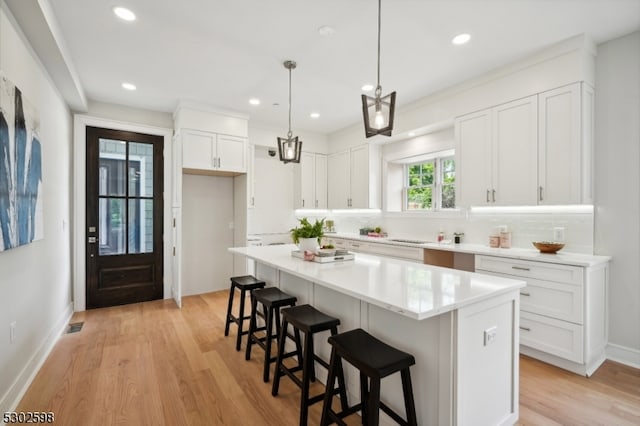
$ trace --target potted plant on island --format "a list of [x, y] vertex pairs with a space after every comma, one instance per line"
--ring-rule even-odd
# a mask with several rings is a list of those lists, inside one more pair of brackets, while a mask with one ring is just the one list
[[293, 242], [298, 245], [299, 248], [302, 252], [309, 251], [315, 252], [320, 243], [320, 239], [324, 236], [324, 223], [325, 219], [317, 220], [313, 224], [305, 217], [301, 219], [298, 219], [300, 223], [299, 226], [290, 230]]

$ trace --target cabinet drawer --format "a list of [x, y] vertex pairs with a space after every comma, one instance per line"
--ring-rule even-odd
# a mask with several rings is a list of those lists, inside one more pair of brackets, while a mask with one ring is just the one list
[[583, 286], [552, 282], [547, 282], [534, 279], [527, 279], [527, 287], [520, 289], [520, 307], [521, 311], [525, 311], [549, 317], [572, 322], [578, 324], [583, 324]]
[[330, 244], [334, 246], [335, 248], [340, 249], [349, 249], [349, 246], [348, 241], [343, 239], [330, 237], [325, 237], [324, 245], [325, 244]]
[[583, 326], [530, 313], [521, 311], [520, 316], [520, 344], [563, 358], [579, 363], [583, 363]]
[[368, 252], [396, 258], [418, 261], [422, 262], [423, 258], [423, 249], [415, 247], [407, 247], [384, 244], [375, 243], [370, 245]]
[[369, 253], [371, 252], [370, 247], [371, 245], [366, 243], [362, 243], [357, 241], [348, 241], [348, 249], [357, 252], [365, 253]]
[[563, 283], [583, 285], [583, 268], [581, 267], [543, 262], [530, 261], [489, 256], [476, 256], [475, 265], [476, 272], [486, 271], [512, 275], [520, 277], [552, 281]]

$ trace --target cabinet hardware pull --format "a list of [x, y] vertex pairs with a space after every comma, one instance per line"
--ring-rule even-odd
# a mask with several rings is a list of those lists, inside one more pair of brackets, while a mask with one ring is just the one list
[[496, 200], [495, 196], [496, 192], [494, 188], [492, 191], [492, 202], [496, 203], [495, 202]]
[[523, 296], [531, 296], [530, 293], [522, 292], [520, 292], [520, 295]]
[[251, 197], [251, 205], [254, 206], [255, 206], [255, 201], [254, 197]]
[[516, 266], [512, 266], [512, 269], [526, 271], [530, 271], [530, 268]]
[[351, 246], [354, 247], [360, 247], [360, 245], [358, 244], [352, 243]]
[[541, 186], [539, 186], [539, 201], [543, 201], [543, 187]]
[[486, 202], [489, 203], [490, 201], [489, 196], [490, 192], [488, 188], [486, 191]]
[[305, 201], [306, 200], [302, 199], [302, 206], [304, 209], [305, 205]]
[[315, 200], [315, 207], [318, 208], [318, 200]]
[[531, 331], [531, 329], [527, 327], [521, 326], [519, 326], [520, 329], [526, 331]]

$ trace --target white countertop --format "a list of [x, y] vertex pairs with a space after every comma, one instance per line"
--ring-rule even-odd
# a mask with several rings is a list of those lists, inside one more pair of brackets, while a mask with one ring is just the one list
[[560, 251], [555, 254], [547, 254], [541, 253], [535, 248], [528, 249], [520, 248], [491, 248], [485, 245], [461, 243], [461, 244], [429, 242], [421, 244], [397, 242], [384, 237], [375, 237], [363, 236], [353, 233], [333, 233], [324, 235], [329, 238], [333, 237], [372, 243], [395, 245], [409, 247], [415, 247], [458, 252], [463, 253], [504, 257], [525, 260], [539, 261], [544, 262], [589, 267], [610, 261], [610, 256], [604, 256], [573, 253]]
[[259, 262], [304, 279], [367, 302], [418, 320], [424, 319], [525, 287], [525, 281], [509, 279], [433, 266], [381, 256], [357, 253], [354, 260], [323, 264], [292, 257], [291, 252], [298, 249], [294, 244], [273, 246], [241, 247], [229, 248], [230, 252], [246, 256]]

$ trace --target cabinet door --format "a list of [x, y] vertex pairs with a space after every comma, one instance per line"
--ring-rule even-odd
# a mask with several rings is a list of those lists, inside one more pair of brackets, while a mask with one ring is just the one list
[[315, 207], [321, 209], [327, 209], [327, 161], [327, 156], [322, 154], [315, 154]]
[[497, 205], [537, 205], [537, 126], [537, 95], [528, 97], [492, 108], [493, 123], [492, 178], [491, 201]]
[[300, 170], [300, 200], [298, 208], [307, 208], [305, 209], [315, 208], [315, 154], [303, 152], [301, 153]]
[[182, 140], [180, 134], [175, 134], [172, 139], [172, 153], [173, 157], [172, 172], [173, 179], [172, 184], [172, 207], [180, 207], [182, 199]]
[[182, 136], [182, 167], [187, 169], [206, 170], [214, 170], [214, 161], [215, 153], [216, 135], [211, 133], [190, 131], [183, 131]]
[[349, 190], [350, 184], [350, 170], [349, 151], [343, 151], [343, 152], [332, 154], [328, 156], [328, 165], [327, 169], [328, 179], [328, 207], [331, 209], [345, 209], [349, 207], [349, 202], [350, 194]]
[[247, 204], [248, 208], [255, 208], [255, 145], [251, 144], [248, 144], [247, 155]]
[[491, 111], [487, 109], [460, 117], [455, 119], [457, 192], [458, 196], [457, 204], [462, 206], [490, 204], [492, 195], [491, 174]]
[[582, 168], [580, 83], [574, 84], [539, 94], [539, 204], [577, 204], [582, 202], [581, 195]]
[[350, 156], [350, 196], [351, 200], [350, 207], [364, 209], [369, 208], [369, 161], [368, 148], [367, 144], [362, 146], [351, 149]]
[[217, 144], [218, 170], [222, 171], [239, 172], [241, 173], [246, 172], [246, 150], [247, 140], [244, 138], [235, 137], [223, 135], [218, 135], [217, 140]]

